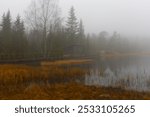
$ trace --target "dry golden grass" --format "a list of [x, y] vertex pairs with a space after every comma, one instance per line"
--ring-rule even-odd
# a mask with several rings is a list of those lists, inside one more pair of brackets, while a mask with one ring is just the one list
[[[91, 100], [96, 99], [94, 100], [107, 99], [129, 99], [142, 99], [146, 100], [150, 99], [150, 93], [146, 93], [131, 91], [127, 91], [122, 89], [109, 87], [103, 87], [89, 86], [85, 86], [81, 84], [72, 83], [62, 84], [63, 83], [57, 84], [49, 84], [41, 85], [33, 83], [33, 84], [27, 86], [23, 88], [21, 88], [19, 92], [9, 93], [9, 95], [4, 93], [3, 95], [0, 95], [0, 99], [12, 99], [19, 100], [17, 99], [28, 100], [67, 100]], [[17, 92], [17, 89], [16, 90]]]
[[[17, 99], [22, 99], [25, 97], [29, 98], [31, 94], [39, 95], [39, 93], [43, 95], [46, 93], [41, 91], [38, 87], [42, 86], [40, 85], [51, 84], [62, 83], [73, 82], [79, 78], [82, 78], [85, 74], [87, 72], [85, 69], [75, 68], [66, 68], [54, 66], [49, 67], [49, 66], [44, 67], [46, 66], [33, 67], [25, 65], [0, 65], [0, 99], [13, 99], [13, 96], [15, 96], [19, 94], [24, 93], [24, 94], [20, 96], [19, 95]], [[39, 96], [38, 98], [40, 98]]]
[[111, 53], [106, 53], [100, 56], [103, 57], [110, 59], [115, 58], [119, 58], [132, 57], [137, 57], [146, 56], [150, 56], [150, 52], [139, 52], [129, 53], [125, 53], [111, 52], [113, 53], [109, 52]]
[[23, 100], [30, 99], [36, 100], [51, 99], [83, 99], [150, 99], [150, 93], [145, 93], [132, 91], [128, 91], [118, 88], [111, 88], [91, 86], [86, 86], [80, 83], [75, 83], [75, 81], [80, 77], [80, 81], [88, 71], [84, 69], [71, 67], [61, 67], [56, 65], [50, 66], [45, 66], [33, 67], [25, 65], [0, 65], [0, 99], [18, 99], [20, 100], [25, 99]]
[[16, 85], [22, 83], [39, 82], [50, 82], [52, 81], [57, 83], [57, 81], [67, 81], [71, 80], [84, 76], [86, 70], [78, 68], [74, 68], [68, 69], [70, 68], [54, 67], [34, 67], [22, 65], [0, 65], [0, 85]]
[[45, 65], [43, 66], [49, 65], [47, 66], [52, 65], [57, 66], [55, 65], [59, 66], [64, 65], [68, 65], [81, 64], [87, 64], [92, 62], [92, 60], [90, 59], [80, 59], [76, 60], [78, 59], [74, 60], [73, 59], [71, 60], [60, 60], [51, 62], [50, 60], [50, 62], [46, 61], [41, 62], [41, 65]]

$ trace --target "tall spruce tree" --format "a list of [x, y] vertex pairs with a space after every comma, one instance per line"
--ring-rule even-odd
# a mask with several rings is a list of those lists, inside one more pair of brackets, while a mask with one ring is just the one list
[[68, 20], [66, 26], [67, 24], [67, 29], [66, 29], [68, 36], [68, 38], [72, 40], [77, 38], [78, 32], [78, 24], [77, 19], [75, 15], [75, 10], [73, 6], [72, 6], [69, 12], [69, 15]]
[[27, 42], [25, 34], [24, 22], [22, 21], [21, 20], [20, 16], [18, 15], [15, 22], [14, 21], [13, 32], [12, 30], [13, 36], [13, 51], [16, 56], [22, 56], [22, 58], [25, 53], [27, 48]]
[[78, 24], [77, 19], [75, 15], [75, 11], [74, 7], [71, 7], [70, 12], [69, 10], [69, 15], [66, 26], [67, 26], [66, 29], [66, 33], [67, 37], [66, 35], [67, 48], [66, 46], [67, 49], [66, 50], [68, 54], [75, 54], [75, 51], [77, 42], [78, 34]]
[[2, 47], [3, 45], [2, 49], [3, 53], [8, 54], [10, 54], [12, 51], [12, 38], [11, 33], [12, 35], [11, 22], [11, 17], [10, 12], [9, 10], [5, 16], [5, 12], [3, 15], [2, 20], [2, 31], [1, 32], [2, 38], [1, 42], [2, 40]]
[[86, 45], [85, 36], [83, 23], [81, 19], [80, 19], [78, 33], [78, 49], [79, 47], [78, 52], [80, 55], [86, 55], [86, 50], [87, 52], [86, 47]]
[[79, 34], [79, 39], [84, 39], [85, 38], [84, 29], [83, 23], [81, 19], [79, 25], [79, 29], [78, 36]]

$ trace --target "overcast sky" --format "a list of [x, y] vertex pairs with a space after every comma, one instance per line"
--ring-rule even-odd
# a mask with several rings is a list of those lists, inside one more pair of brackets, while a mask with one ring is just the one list
[[[77, 17], [82, 19], [84, 23], [86, 29], [86, 33], [87, 32], [93, 33], [92, 32], [98, 33], [103, 30], [110, 32], [116, 31], [121, 33], [122, 34], [137, 36], [149, 36], [150, 38], [150, 0], [60, 0], [60, 6], [62, 10], [63, 17], [67, 17], [68, 13], [68, 11], [72, 5], [73, 5], [76, 10], [76, 13]], [[10, 10], [12, 15], [14, 16], [18, 14], [24, 15], [24, 11], [30, 3], [31, 0], [0, 0], [0, 13], [1, 17], [4, 11], [5, 13], [9, 8]]]

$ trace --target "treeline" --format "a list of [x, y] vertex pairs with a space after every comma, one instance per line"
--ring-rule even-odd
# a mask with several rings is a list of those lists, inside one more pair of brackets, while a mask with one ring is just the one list
[[41, 3], [37, 0], [33, 1], [26, 12], [26, 19], [25, 21], [27, 25], [26, 28], [24, 22], [18, 14], [17, 18], [13, 22], [10, 12], [4, 13], [2, 19], [0, 29], [0, 59], [13, 59], [36, 58], [61, 58], [70, 57], [93, 56], [98, 56], [102, 52], [129, 52], [138, 50], [134, 44], [123, 38], [116, 32], [110, 36], [106, 31], [102, 31], [99, 35], [89, 34], [85, 34], [84, 30], [84, 26], [82, 20], [77, 19], [74, 7], [71, 7], [68, 17], [66, 21], [64, 21], [59, 14], [59, 10], [57, 6], [57, 0], [40, 0], [44, 2]]
[[[24, 22], [19, 15], [16, 17], [15, 21], [12, 21], [11, 15], [9, 10], [7, 13], [4, 13], [2, 18], [0, 32], [0, 59], [14, 59], [33, 58], [53, 58], [51, 57], [58, 58], [66, 57], [87, 56], [85, 55], [87, 52], [85, 40], [86, 40], [82, 20], [78, 20], [75, 15], [75, 11], [73, 7], [72, 7], [69, 12], [69, 16], [66, 22], [65, 27], [60, 17], [59, 16], [53, 17], [53, 18], [50, 22], [50, 26], [49, 23], [45, 24], [42, 26], [40, 26], [40, 22], [37, 23], [35, 27], [30, 26], [29, 28], [25, 29]], [[32, 18], [31, 14], [28, 18]], [[31, 12], [33, 11], [29, 11], [27, 12]], [[29, 24], [32, 23], [31, 21]], [[48, 21], [48, 19], [45, 20]]]
[[143, 50], [141, 46], [142, 41], [138, 41], [138, 40], [134, 38], [130, 38], [130, 39], [122, 36], [118, 33], [117, 32], [113, 32], [113, 34], [110, 34], [106, 31], [101, 31], [100, 33], [96, 35], [97, 34], [87, 35], [86, 40], [87, 40], [89, 45], [88, 50], [90, 52], [88, 52], [90, 56], [93, 54], [97, 56], [98, 56], [103, 53], [108, 54], [115, 54], [119, 53], [119, 54], [123, 53], [130, 54], [128, 53], [133, 53], [142, 52]]
[[16, 56], [21, 54], [23, 56], [27, 51], [28, 47], [28, 43], [27, 38], [25, 32], [24, 22], [21, 20], [20, 16], [17, 16], [16, 20], [12, 23], [11, 18], [10, 11], [8, 11], [6, 15], [4, 12], [2, 19], [0, 34], [0, 55], [1, 59], [5, 59], [5, 58], [9, 57], [10, 53], [12, 58], [15, 58]]

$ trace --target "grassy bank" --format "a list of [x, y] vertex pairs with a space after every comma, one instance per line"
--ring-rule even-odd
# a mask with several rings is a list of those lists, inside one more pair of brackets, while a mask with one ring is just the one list
[[114, 58], [120, 58], [133, 57], [139, 57], [146, 56], [150, 56], [150, 52], [139, 52], [129, 53], [125, 53], [113, 52], [109, 52], [107, 53], [107, 52], [102, 54], [99, 56], [104, 57], [109, 59]]
[[150, 99], [150, 93], [146, 93], [133, 91], [128, 91], [118, 88], [106, 87], [86, 86], [81, 82], [83, 81], [84, 83], [84, 75], [89, 72], [88, 71], [88, 70], [82, 68], [74, 67], [64, 67], [64, 65], [81, 64], [89, 63], [92, 61], [88, 60], [82, 60], [78, 61], [72, 60], [67, 61], [61, 61], [49, 62], [45, 65], [36, 67], [24, 65], [0, 65], [0, 99], [32, 99], [39, 99], [37, 100], [46, 99], [78, 99]]
[[57, 100], [55, 99], [60, 100], [91, 100], [96, 99], [94, 100], [109, 99], [115, 99], [119, 100], [124, 99], [142, 99], [147, 100], [145, 99], [150, 99], [150, 93], [139, 92], [131, 91], [127, 91], [119, 88], [105, 87], [87, 86], [82, 85], [82, 84], [73, 83], [69, 83], [63, 84], [65, 83], [53, 84], [49, 84], [41, 85], [33, 83], [27, 86], [21, 85], [19, 87], [19, 85], [12, 87], [14, 86], [11, 86], [12, 90], [11, 92], [6, 91], [6, 90], [1, 92], [0, 97], [0, 99], [4, 99], [27, 100]]
[[92, 60], [90, 59], [73, 59], [69, 60], [62, 60], [52, 61], [48, 62], [50, 61], [45, 61], [41, 62], [42, 67], [43, 65], [46, 66], [56, 66], [69, 65], [74, 65], [83, 64], [87, 64], [92, 63]]

